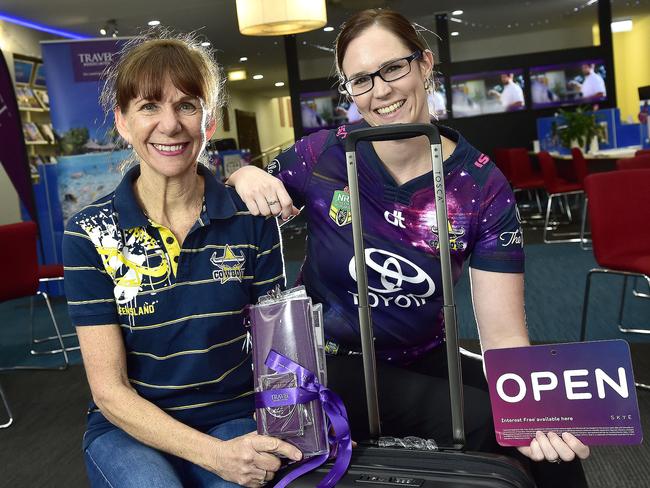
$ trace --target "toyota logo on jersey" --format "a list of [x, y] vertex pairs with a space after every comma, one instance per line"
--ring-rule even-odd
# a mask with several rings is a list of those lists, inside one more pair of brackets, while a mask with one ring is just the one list
[[[426, 299], [435, 293], [435, 284], [432, 278], [422, 269], [404, 257], [389, 251], [369, 247], [365, 251], [369, 288], [369, 303], [371, 307], [396, 305], [401, 308], [408, 308], [414, 305], [418, 307], [426, 303]], [[348, 269], [351, 277], [356, 281], [356, 271], [353, 256], [349, 263]], [[355, 305], [359, 302], [357, 292], [347, 291], [353, 297]], [[370, 283], [376, 285], [371, 287]]]

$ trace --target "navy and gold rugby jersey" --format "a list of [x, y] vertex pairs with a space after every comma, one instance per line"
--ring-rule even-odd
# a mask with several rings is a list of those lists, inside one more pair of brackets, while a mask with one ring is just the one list
[[[278, 227], [275, 218], [252, 217], [234, 190], [223, 185], [199, 165], [205, 184], [203, 207], [199, 217], [181, 246], [170, 230], [148, 219], [136, 201], [132, 184], [139, 174], [139, 166], [128, 172], [114, 192], [83, 209], [68, 221], [63, 243], [66, 292], [70, 315], [75, 326], [120, 324], [126, 350], [128, 379], [139, 394], [182, 422], [201, 430], [206, 430], [221, 422], [250, 415], [253, 411], [251, 357], [247, 347], [242, 311], [277, 284], [284, 285], [284, 271]], [[100, 434], [114, 428], [91, 401], [84, 447]]]

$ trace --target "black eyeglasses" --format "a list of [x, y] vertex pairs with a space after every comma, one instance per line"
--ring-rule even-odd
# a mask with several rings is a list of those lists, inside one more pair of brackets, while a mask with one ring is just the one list
[[373, 89], [375, 76], [379, 76], [384, 82], [393, 82], [409, 74], [411, 70], [411, 62], [421, 57], [422, 52], [418, 50], [408, 56], [391, 62], [372, 73], [361, 75], [345, 81], [340, 86], [340, 92], [344, 91], [353, 96], [363, 95]]

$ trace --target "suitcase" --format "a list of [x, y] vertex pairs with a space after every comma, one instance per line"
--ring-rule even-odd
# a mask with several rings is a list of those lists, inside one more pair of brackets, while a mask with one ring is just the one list
[[[398, 486], [419, 487], [473, 487], [534, 488], [535, 484], [517, 460], [495, 454], [463, 452], [465, 438], [463, 422], [462, 382], [450, 259], [448, 229], [446, 225], [438, 225], [443, 292], [443, 310], [445, 323], [454, 445], [437, 451], [424, 451], [377, 447], [376, 440], [353, 449], [350, 467], [336, 486], [361, 488]], [[357, 142], [405, 139], [425, 135], [429, 138], [432, 155], [433, 180], [436, 196], [436, 222], [447, 222], [447, 216], [441, 140], [437, 127], [432, 124], [397, 124], [353, 130], [346, 137], [346, 160], [350, 195], [359, 305], [359, 319], [371, 439], [377, 439], [381, 436], [377, 391], [376, 368], [363, 243], [355, 149]], [[299, 488], [315, 488], [332, 467], [331, 462], [294, 480], [289, 486]], [[285, 473], [279, 472], [275, 479], [280, 480]]]

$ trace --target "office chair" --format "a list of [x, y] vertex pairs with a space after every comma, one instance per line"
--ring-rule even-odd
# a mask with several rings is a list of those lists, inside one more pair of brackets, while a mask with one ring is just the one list
[[[39, 268], [37, 252], [37, 225], [32, 222], [22, 222], [17, 224], [0, 225], [0, 247], [5, 258], [3, 264], [3, 275], [5, 279], [0, 280], [0, 302], [37, 295], [42, 296], [47, 306], [60, 347], [59, 352], [63, 355], [64, 364], [55, 368], [23, 366], [3, 367], [0, 371], [9, 370], [42, 369], [67, 369], [69, 361], [66, 349], [48, 297], [47, 293], [39, 291]], [[13, 421], [13, 416], [7, 398], [0, 387], [0, 396], [9, 418], [7, 422], [0, 424], [0, 428], [9, 427]]]
[[635, 157], [629, 158], [620, 159], [616, 161], [617, 170], [647, 169], [650, 169], [650, 152], [646, 155], [639, 155], [637, 150], [637, 154]]

